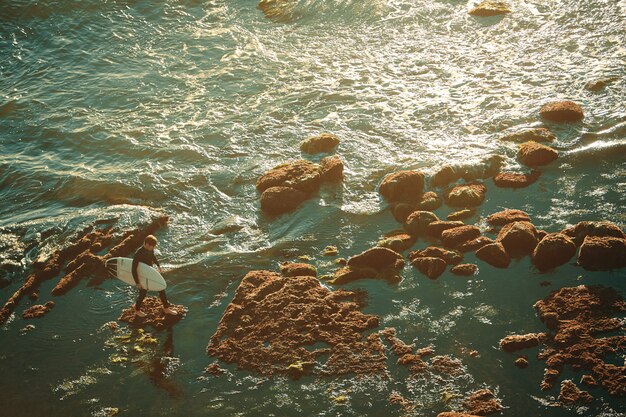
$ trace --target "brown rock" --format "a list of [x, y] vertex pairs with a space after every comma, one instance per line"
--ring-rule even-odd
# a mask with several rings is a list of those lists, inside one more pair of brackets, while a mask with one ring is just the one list
[[475, 275], [478, 271], [478, 266], [474, 264], [460, 264], [455, 266], [449, 271], [452, 273], [456, 275], [463, 276], [471, 276]]
[[510, 263], [510, 257], [509, 257], [501, 243], [497, 242], [495, 243], [486, 245], [482, 247], [476, 251], [476, 257], [486, 262], [495, 267], [500, 268], [507, 268]]
[[564, 264], [570, 260], [575, 254], [577, 249], [575, 244], [567, 235], [560, 233], [552, 233], [544, 237], [538, 244], [534, 250], [532, 257], [533, 264], [542, 272], [549, 270]]
[[391, 209], [394, 217], [399, 223], [404, 223], [410, 214], [416, 210], [416, 205], [407, 203], [397, 203], [399, 204], [392, 205]]
[[323, 133], [317, 136], [310, 137], [301, 142], [300, 147], [301, 151], [308, 154], [325, 153], [331, 152], [339, 143], [339, 139], [335, 135], [327, 133]]
[[521, 144], [518, 151], [518, 157], [521, 162], [529, 167], [533, 167], [546, 165], [552, 162], [558, 158], [558, 152], [550, 147], [531, 141]]
[[518, 222], [508, 223], [502, 228], [497, 237], [496, 241], [502, 244], [508, 254], [515, 256], [527, 255], [533, 251], [537, 245], [536, 230], [532, 223], [525, 221], [516, 221]]
[[470, 15], [481, 17], [487, 17], [507, 14], [511, 12], [507, 3], [503, 2], [504, 1], [485, 0], [469, 11]]
[[485, 236], [481, 236], [477, 238], [463, 243], [456, 247], [456, 250], [463, 253], [476, 251], [486, 245], [495, 243], [494, 240]]
[[608, 77], [610, 78], [600, 79], [588, 82], [585, 86], [587, 90], [595, 92], [599, 91], [603, 89], [609, 84], [618, 79], [618, 77]]
[[365, 251], [358, 255], [351, 257], [346, 264], [351, 267], [372, 268], [376, 270], [380, 270], [386, 268], [396, 268], [400, 264], [404, 265], [404, 261], [402, 255], [390, 249], [382, 247], [375, 247]]
[[626, 239], [610, 237], [586, 236], [581, 246], [578, 258], [578, 264], [587, 270], [600, 271], [605, 271], [625, 267], [626, 265]]
[[446, 218], [447, 220], [452, 221], [459, 221], [464, 220], [471, 217], [475, 215], [476, 211], [472, 209], [464, 209], [449, 214]]
[[226, 372], [223, 368], [222, 369], [216, 361], [205, 368], [204, 373], [206, 373], [217, 377], [225, 373]]
[[22, 314], [22, 318], [26, 319], [37, 318], [44, 316], [47, 313], [56, 305], [53, 301], [49, 301], [42, 305], [35, 305], [25, 310]]
[[472, 184], [460, 185], [453, 188], [447, 195], [446, 200], [446, 204], [453, 207], [473, 207], [481, 205], [485, 198], [486, 188], [483, 184], [475, 183], [470, 183]]
[[277, 186], [268, 188], [261, 194], [260, 204], [262, 209], [267, 213], [273, 215], [277, 215], [289, 212], [295, 210], [298, 206], [309, 198], [309, 194], [290, 187]]
[[517, 358], [514, 363], [518, 368], [523, 369], [527, 368], [529, 365], [528, 359], [527, 356], [523, 356]]
[[431, 223], [426, 227], [426, 234], [432, 237], [437, 238], [441, 238], [441, 234], [446, 230], [466, 225], [462, 221], [435, 221]]
[[289, 187], [307, 193], [316, 192], [319, 188], [321, 183], [320, 168], [318, 165], [304, 160], [299, 160], [281, 164], [273, 168], [267, 172], [257, 180], [256, 187], [259, 192], [263, 192], [272, 187]]
[[347, 267], [343, 267], [335, 271], [332, 278], [327, 282], [330, 284], [337, 285], [341, 285], [358, 280], [363, 279], [373, 279], [377, 278], [378, 274], [378, 270], [371, 268], [363, 268]]
[[541, 341], [545, 339], [546, 335], [543, 333], [529, 333], [531, 334], [519, 335], [514, 335], [508, 336], [500, 340], [500, 347], [503, 351], [510, 352], [514, 352], [519, 350], [533, 347], [537, 346]]
[[455, 248], [465, 242], [467, 242], [477, 238], [480, 236], [480, 229], [475, 226], [471, 226], [467, 225], [454, 228], [443, 231], [441, 235], [441, 239], [444, 246], [451, 248]]
[[564, 380], [561, 385], [560, 392], [558, 398], [561, 403], [565, 405], [583, 404], [587, 404], [593, 402], [593, 398], [588, 392], [580, 390], [571, 380]]
[[429, 278], [434, 280], [438, 278], [445, 270], [447, 265], [445, 261], [439, 258], [431, 257], [416, 257], [411, 261], [411, 265], [422, 273]]
[[415, 211], [408, 216], [404, 224], [404, 229], [410, 234], [415, 236], [424, 234], [428, 225], [433, 222], [439, 220], [437, 216], [433, 213], [428, 211]]
[[342, 180], [343, 178], [344, 165], [340, 157], [335, 155], [336, 156], [330, 156], [323, 158], [320, 162], [320, 175], [321, 181], [328, 182], [337, 182]]
[[507, 209], [502, 211], [492, 214], [486, 219], [488, 223], [494, 226], [503, 226], [507, 224], [519, 221], [531, 221], [527, 213], [523, 211], [515, 209]]
[[386, 176], [381, 183], [379, 189], [380, 194], [389, 201], [413, 201], [419, 199], [423, 192], [424, 184], [424, 174], [418, 171], [400, 171]]
[[146, 317], [142, 318], [135, 314], [134, 305], [124, 310], [118, 320], [129, 323], [130, 325], [138, 327], [144, 327], [151, 326], [158, 330], [170, 327], [179, 322], [186, 315], [187, 308], [181, 305], [170, 304], [169, 307], [177, 313], [176, 315], [164, 314], [161, 301], [156, 297], [149, 296], [144, 299], [141, 310], [146, 313]]
[[398, 231], [387, 234], [382, 240], [378, 241], [378, 246], [384, 247], [392, 250], [399, 253], [404, 251], [408, 249], [414, 245], [416, 241], [416, 238], [408, 234], [403, 231]]
[[445, 166], [436, 173], [431, 177], [430, 184], [431, 187], [442, 187], [448, 185], [449, 183], [457, 181], [461, 177], [452, 166]]
[[505, 141], [524, 142], [530, 141], [541, 142], [552, 142], [557, 138], [546, 128], [529, 128], [510, 134], [501, 137], [500, 139]]
[[596, 387], [597, 385], [597, 381], [590, 375], [583, 375], [580, 382], [590, 387]]
[[489, 389], [482, 389], [472, 393], [468, 398], [463, 401], [463, 407], [471, 414], [475, 414], [481, 416], [485, 416], [497, 413], [502, 410], [502, 406], [500, 402]]
[[454, 251], [450, 251], [442, 248], [432, 246], [422, 250], [414, 251], [409, 253], [409, 260], [411, 261], [417, 258], [422, 257], [435, 257], [444, 260], [447, 264], [451, 265], [455, 265], [459, 263], [463, 258], [462, 254], [458, 252]]
[[496, 175], [493, 179], [494, 183], [497, 187], [504, 188], [522, 188], [527, 187], [531, 185], [537, 181], [541, 175], [540, 171], [533, 170], [532, 172], [527, 174], [517, 173], [501, 173]]
[[280, 271], [282, 275], [287, 277], [304, 276], [310, 276], [317, 277], [317, 270], [315, 266], [308, 264], [304, 263], [284, 262], [280, 267]]
[[562, 233], [572, 238], [577, 246], [581, 246], [586, 236], [610, 237], [614, 237], [624, 239], [626, 239], [626, 235], [616, 224], [606, 221], [582, 221], [571, 227], [564, 229]]
[[585, 117], [582, 109], [579, 105], [572, 101], [557, 101], [555, 102], [551, 102], [546, 104], [541, 107], [540, 112], [541, 117], [554, 122], [576, 122], [581, 120]]
[[442, 199], [435, 193], [431, 191], [432, 192], [427, 192], [422, 196], [421, 200], [418, 204], [417, 207], [418, 210], [429, 211], [433, 211], [439, 208], [443, 203]]

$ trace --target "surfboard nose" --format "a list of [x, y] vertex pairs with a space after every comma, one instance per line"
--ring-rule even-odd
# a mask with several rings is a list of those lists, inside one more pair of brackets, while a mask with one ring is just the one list
[[114, 258], [110, 259], [105, 262], [105, 266], [106, 268], [112, 275], [117, 277], [118, 265], [118, 260], [117, 258]]

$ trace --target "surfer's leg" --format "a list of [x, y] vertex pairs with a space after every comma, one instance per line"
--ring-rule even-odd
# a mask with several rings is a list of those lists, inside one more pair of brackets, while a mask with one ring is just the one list
[[147, 294], [147, 290], [144, 289], [140, 289], [139, 291], [139, 295], [137, 299], [135, 305], [135, 309], [140, 311], [143, 301]]
[[176, 315], [178, 314], [175, 310], [171, 309], [164, 289], [163, 291], [159, 291], [160, 300], [161, 300], [163, 307], [162, 306], [164, 313], [172, 315]]

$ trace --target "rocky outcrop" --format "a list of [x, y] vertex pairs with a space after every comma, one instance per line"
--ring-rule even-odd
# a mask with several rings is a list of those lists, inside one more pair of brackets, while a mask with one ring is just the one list
[[611, 237], [586, 236], [581, 246], [577, 261], [580, 266], [587, 270], [598, 271], [606, 271], [626, 267], [626, 239]]
[[500, 268], [507, 268], [510, 263], [510, 258], [502, 244], [498, 242], [492, 244], [488, 244], [482, 247], [476, 251], [476, 257], [482, 260], [495, 267]]
[[521, 143], [529, 141], [542, 142], [553, 142], [556, 138], [549, 129], [545, 128], [529, 128], [500, 137], [501, 140], [508, 141], [517, 142]]
[[467, 225], [454, 228], [443, 231], [441, 235], [441, 239], [444, 246], [450, 248], [455, 248], [460, 245], [464, 243], [475, 239], [479, 237], [481, 233], [479, 227]]
[[495, 395], [488, 389], [481, 389], [470, 394], [463, 402], [464, 409], [469, 413], [481, 416], [485, 416], [497, 413], [502, 410], [502, 405]]
[[328, 153], [332, 151], [340, 142], [337, 136], [329, 133], [323, 133], [316, 136], [310, 137], [306, 139], [300, 143], [300, 148], [302, 152], [310, 154], [323, 153]]
[[387, 248], [380, 247], [376, 247], [367, 250], [358, 255], [353, 256], [348, 260], [347, 265], [351, 267], [366, 267], [376, 269], [378, 270], [390, 267], [394, 267], [398, 264], [403, 262], [403, 258], [401, 254]]
[[447, 265], [445, 261], [439, 258], [433, 257], [416, 257], [411, 261], [411, 265], [418, 270], [423, 274], [429, 278], [434, 280], [438, 278], [445, 270]]
[[277, 215], [293, 211], [299, 207], [302, 203], [310, 198], [310, 195], [304, 192], [294, 188], [281, 186], [276, 186], [265, 189], [261, 194], [260, 203], [262, 210], [271, 215]]
[[271, 187], [288, 187], [306, 193], [312, 193], [319, 189], [321, 182], [320, 167], [316, 164], [303, 160], [299, 160], [281, 164], [273, 168], [267, 172], [257, 180], [256, 185], [257, 190], [262, 193]]
[[483, 17], [487, 17], [507, 14], [511, 12], [507, 3], [502, 1], [486, 0], [480, 3], [469, 11], [469, 14], [473, 16]]
[[527, 213], [523, 211], [515, 209], [508, 209], [492, 214], [487, 217], [487, 221], [490, 225], [497, 226], [503, 226], [507, 224], [519, 221], [531, 221]]
[[381, 183], [379, 189], [380, 194], [390, 202], [407, 201], [416, 201], [422, 196], [424, 187], [424, 174], [418, 171], [412, 171], [401, 171], [390, 174], [385, 177]]
[[520, 162], [530, 167], [534, 167], [546, 165], [552, 162], [558, 158], [558, 152], [552, 148], [533, 141], [529, 141], [520, 145], [518, 152], [518, 158]]
[[355, 374], [359, 375], [382, 374], [386, 371], [386, 361], [385, 348], [378, 333], [367, 334], [380, 324], [377, 316], [362, 313], [363, 297], [359, 293], [341, 290], [331, 291], [322, 285], [313, 277], [285, 277], [269, 271], [251, 271], [244, 277], [210, 341], [207, 350], [208, 354], [226, 363], [236, 364], [238, 369], [251, 371], [266, 376], [278, 374], [292, 376], [290, 366], [300, 363], [309, 363], [299, 374], [328, 375]]
[[22, 313], [22, 318], [25, 319], [38, 318], [43, 316], [49, 312], [55, 305], [54, 301], [49, 301], [42, 305], [34, 305], [27, 309]]
[[533, 347], [538, 346], [541, 341], [545, 339], [546, 334], [542, 333], [529, 333], [531, 334], [519, 335], [514, 335], [508, 336], [500, 340], [500, 348], [507, 352], [514, 352], [519, 350]]
[[416, 236], [425, 234], [427, 228], [432, 222], [439, 221], [438, 217], [434, 213], [427, 211], [415, 211], [408, 216], [404, 224], [404, 229], [410, 234]]
[[304, 276], [310, 276], [317, 277], [317, 270], [315, 266], [304, 263], [286, 262], [280, 265], [280, 271], [282, 275], [287, 277]]
[[188, 309], [181, 305], [170, 304], [170, 308], [178, 314], [167, 314], [163, 311], [162, 304], [158, 297], [149, 296], [144, 299], [141, 310], [146, 314], [146, 318], [137, 316], [133, 305], [123, 311], [121, 315], [117, 320], [126, 322], [135, 327], [146, 327], [151, 326], [156, 329], [160, 330], [171, 327], [183, 319]]
[[568, 262], [575, 254], [577, 249], [575, 243], [567, 235], [560, 233], [553, 233], [547, 235], [541, 240], [533, 251], [532, 260], [534, 265], [542, 272], [555, 268]]
[[333, 276], [328, 282], [336, 285], [343, 284], [360, 279], [382, 279], [392, 283], [400, 281], [399, 273], [405, 264], [402, 255], [390, 249], [383, 247], [376, 247], [367, 250], [358, 255], [351, 257], [347, 262], [347, 266], [336, 271]]
[[576, 122], [582, 120], [584, 117], [584, 113], [581, 107], [576, 103], [572, 101], [556, 101], [545, 104], [541, 107], [540, 112], [541, 117], [554, 122]]
[[472, 184], [460, 185], [455, 187], [449, 191], [446, 197], [446, 204], [452, 207], [475, 207], [481, 205], [485, 198], [486, 188], [483, 184], [475, 183], [470, 183]]
[[514, 189], [527, 187], [533, 184], [539, 179], [541, 175], [540, 171], [533, 170], [531, 173], [511, 173], [513, 172], [500, 173], [493, 177], [493, 181], [496, 186], [502, 188], [514, 188]]
[[559, 394], [558, 399], [560, 403], [567, 406], [571, 406], [577, 404], [587, 404], [592, 402], [593, 398], [588, 392], [581, 390], [576, 386], [572, 380], [564, 380], [561, 385], [560, 393]]
[[335, 155], [323, 158], [320, 162], [320, 174], [322, 182], [338, 182], [343, 179], [344, 165], [340, 157]]
[[536, 228], [529, 221], [516, 221], [518, 222], [508, 223], [502, 228], [497, 237], [496, 242], [502, 243], [508, 255], [517, 256], [521, 256], [529, 254], [534, 250], [538, 243], [536, 235], [537, 233]]
[[478, 266], [474, 264], [461, 264], [454, 266], [450, 271], [451, 273], [460, 276], [472, 276], [477, 274], [478, 270]]
[[613, 223], [605, 221], [582, 221], [571, 227], [565, 229], [561, 232], [573, 239], [576, 246], [580, 246], [587, 236], [608, 237], [614, 237], [622, 239], [626, 239], [626, 235], [621, 229], [621, 228]]

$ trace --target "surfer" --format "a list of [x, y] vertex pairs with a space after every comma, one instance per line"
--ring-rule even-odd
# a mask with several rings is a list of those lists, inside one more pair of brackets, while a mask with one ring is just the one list
[[[139, 317], [146, 317], [145, 313], [141, 311], [141, 306], [147, 294], [147, 290], [143, 288], [139, 281], [137, 270], [139, 262], [141, 262], [153, 267], [155, 263], [160, 273], [161, 271], [161, 267], [154, 253], [154, 250], [157, 244], [157, 240], [155, 236], [149, 234], [145, 239], [142, 247], [137, 250], [134, 256], [132, 266], [132, 274], [136, 284], [136, 286], [139, 290], [139, 295], [135, 304], [135, 314]], [[159, 291], [159, 296], [162, 303], [164, 314], [177, 315], [177, 312], [169, 307], [169, 303], [164, 290]]]

